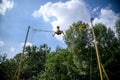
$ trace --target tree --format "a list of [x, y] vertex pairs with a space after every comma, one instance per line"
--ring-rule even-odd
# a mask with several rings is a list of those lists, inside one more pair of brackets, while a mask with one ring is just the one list
[[[12, 80], [13, 76], [15, 72], [15, 68], [16, 69], [18, 64], [18, 60], [17, 59], [19, 58], [15, 58], [19, 55], [15, 55], [17, 56], [13, 59], [6, 59], [3, 55], [3, 58], [5, 58], [4, 61], [1, 62], [0, 67], [0, 74], [2, 75], [0, 75], [2, 80]], [[6, 56], [6, 55], [5, 54], [5, 56]]]
[[45, 70], [45, 66], [44, 65], [46, 61], [48, 55], [50, 51], [50, 48], [45, 44], [41, 45], [40, 47], [32, 46], [33, 47], [28, 46], [26, 49], [26, 55], [25, 53], [24, 58], [22, 70], [21, 73], [22, 71], [21, 78], [21, 79], [30, 80], [36, 80], [39, 73]]
[[82, 72], [78, 65], [76, 63], [74, 59], [73, 53], [67, 49], [60, 49], [62, 48], [58, 49], [58, 47], [56, 51], [51, 53], [47, 59], [46, 62], [45, 67], [46, 67], [45, 71], [40, 74], [39, 80], [55, 80], [53, 79], [58, 80], [77, 80], [81, 79], [81, 76], [80, 75]]
[[[44, 65], [46, 61], [48, 55], [50, 51], [50, 48], [45, 44], [44, 44], [39, 47], [34, 46], [30, 47], [31, 46], [26, 47], [26, 51], [23, 57], [23, 63], [21, 68], [20, 79], [31, 80], [38, 80], [37, 78], [38, 74], [45, 70], [45, 66]], [[0, 74], [1, 74], [0, 76], [2, 80], [12, 80], [16, 71], [17, 68], [19, 64], [21, 55], [23, 53], [21, 53], [17, 54], [14, 58], [10, 59], [4, 59], [4, 55], [2, 58], [1, 56], [1, 61], [2, 61], [0, 65]]]
[[[92, 43], [91, 40], [92, 40], [92, 36], [90, 31], [88, 31], [89, 27], [88, 28], [88, 24], [86, 24], [80, 21], [76, 22], [78, 23], [73, 23], [72, 26], [69, 27], [71, 28], [66, 31], [66, 34], [64, 38], [66, 43], [68, 47], [68, 49], [70, 49], [75, 55], [75, 61], [77, 65], [78, 63], [78, 66], [82, 72], [83, 73], [79, 74], [81, 77], [82, 78], [86, 78], [84, 79], [89, 80], [90, 74], [90, 67], [89, 69], [90, 65], [90, 57], [89, 57], [92, 53], [90, 51], [91, 49], [89, 48]], [[93, 53], [95, 51], [94, 49]]]
[[0, 55], [0, 77], [2, 80], [6, 80], [6, 75], [8, 74], [4, 71], [5, 69], [3, 62], [6, 60], [6, 56], [4, 55]]
[[7, 56], [7, 54], [2, 54], [4, 55], [0, 55], [0, 63], [5, 61]]
[[[92, 32], [90, 27], [88, 32], [87, 29], [88, 28], [83, 28], [83, 26], [87, 26], [87, 24], [83, 23], [80, 21], [76, 23], [74, 23], [71, 27], [70, 25], [70, 29], [66, 31], [65, 39], [66, 45], [67, 43], [68, 48], [74, 52], [77, 58], [76, 57], [76, 62], [79, 62], [79, 66], [86, 74], [84, 75], [86, 80], [88, 79], [89, 80], [91, 73], [92, 73], [92, 79], [96, 80], [99, 79], [100, 79], [98, 72], [99, 73], [96, 56], [95, 48], [93, 42], [94, 41], [92, 37]], [[111, 80], [112, 79], [119, 79], [119, 76], [118, 76], [120, 69], [116, 67], [119, 66], [120, 66], [119, 64], [120, 52], [119, 54], [120, 47], [119, 49], [120, 45], [119, 42], [115, 35], [115, 33], [109, 28], [108, 30], [105, 25], [99, 23], [99, 24], [94, 25], [94, 29], [97, 42], [96, 42], [98, 47], [99, 53], [100, 54], [101, 62], [103, 65]], [[92, 71], [93, 72], [90, 72], [91, 68], [89, 67], [92, 67]], [[110, 66], [111, 67], [110, 64], [113, 68], [111, 70]], [[117, 72], [116, 73], [113, 71], [117, 70]], [[92, 61], [91, 59], [90, 55], [91, 57], [92, 55]], [[116, 65], [112, 65], [113, 64], [117, 64]], [[84, 63], [84, 65], [81, 64]], [[86, 67], [83, 66], [87, 65], [86, 66]], [[81, 76], [83, 76], [82, 73]], [[103, 77], [105, 77], [104, 75]]]

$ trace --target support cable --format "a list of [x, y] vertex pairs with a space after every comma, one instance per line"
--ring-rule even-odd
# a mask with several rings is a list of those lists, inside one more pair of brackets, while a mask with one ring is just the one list
[[55, 32], [55, 31], [43, 30], [37, 29], [33, 29], [34, 31], [45, 32]]

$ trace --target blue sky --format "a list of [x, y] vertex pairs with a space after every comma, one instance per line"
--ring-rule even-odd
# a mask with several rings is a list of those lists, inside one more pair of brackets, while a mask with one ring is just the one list
[[91, 17], [95, 17], [94, 24], [99, 22], [104, 24], [108, 26], [106, 27], [110, 27], [113, 28], [115, 22], [118, 18], [118, 16], [120, 16], [119, 4], [119, 0], [0, 0], [0, 54], [1, 54], [7, 53], [8, 58], [10, 58], [14, 56], [17, 53], [22, 51], [22, 49], [26, 33], [28, 26], [32, 27], [30, 29], [27, 45], [36, 45], [38, 46], [45, 43], [53, 50], [55, 50], [56, 46], [60, 46], [64, 48], [67, 47], [62, 39], [62, 36], [64, 35], [52, 37], [54, 36], [51, 35], [54, 33], [39, 32], [35, 32], [34, 33], [33, 28], [37, 29], [46, 30], [55, 31], [57, 25], [61, 26], [62, 31], [63, 30], [67, 30], [72, 23], [78, 21], [78, 20], [82, 20], [84, 22], [89, 23], [89, 18]]

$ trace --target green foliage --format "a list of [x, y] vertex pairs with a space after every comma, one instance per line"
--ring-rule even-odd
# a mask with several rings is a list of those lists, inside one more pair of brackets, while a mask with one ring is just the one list
[[22, 71], [21, 78], [22, 79], [29, 80], [27, 79], [32, 80], [38, 79], [37, 78], [38, 74], [43, 71], [45, 70], [44, 64], [45, 64], [47, 57], [50, 51], [50, 48], [45, 44], [42, 45], [38, 48], [35, 46], [30, 47], [29, 45], [26, 49], [26, 52], [28, 53], [25, 54], [24, 59]]
[[52, 52], [49, 56], [46, 62], [45, 67], [46, 65], [46, 69], [40, 76], [40, 80], [42, 79], [43, 80], [54, 80], [52, 79], [61, 80], [70, 80], [74, 79], [77, 80], [78, 77], [80, 80], [80, 75], [82, 72], [75, 62], [74, 59], [73, 55], [75, 55], [67, 49], [61, 49], [59, 50], [55, 51], [57, 52]]
[[[40, 47], [32, 46], [33, 47], [28, 46], [26, 49], [26, 51], [23, 57], [23, 62], [22, 66], [21, 71], [20, 79], [31, 80], [38, 80], [37, 76], [43, 71], [45, 70], [44, 63], [45, 65], [46, 61], [48, 55], [50, 51], [50, 48], [45, 44], [41, 45]], [[7, 59], [0, 64], [0, 74], [1, 74], [0, 76], [2, 80], [12, 80], [16, 70], [20, 61], [21, 53], [17, 54], [14, 58], [9, 60]], [[3, 56], [1, 60], [3, 60], [4, 57]]]
[[16, 58], [12, 59], [5, 59], [0, 65], [0, 74], [1, 80], [12, 80], [12, 78], [15, 72], [16, 66], [17, 68], [18, 63], [16, 59]]
[[[89, 74], [86, 74], [86, 80], [87, 80], [88, 76], [89, 78], [91, 74], [88, 73], [93, 73], [92, 74], [92, 79], [97, 80], [99, 77], [99, 72], [97, 62], [95, 49], [93, 45], [93, 41], [94, 41], [92, 37], [92, 32], [90, 28], [88, 33], [87, 31], [86, 33], [87, 29], [86, 31], [87, 28], [81, 28], [78, 26], [85, 25], [85, 23], [83, 23], [79, 21], [80, 22], [75, 23], [71, 26], [69, 30], [66, 31], [65, 41], [67, 45], [70, 50], [74, 51], [74, 52], [77, 57], [76, 63], [77, 62], [79, 62], [80, 65], [79, 66], [84, 69], [81, 69], [86, 71], [83, 71]], [[119, 76], [117, 74], [120, 74], [119, 72], [120, 70], [119, 68], [117, 68], [113, 65], [114, 68], [112, 69], [108, 68], [111, 67], [108, 63], [110, 61], [111, 63], [109, 64], [113, 64], [116, 62], [117, 64], [116, 65], [119, 66], [120, 66], [119, 64], [120, 52], [119, 54], [120, 48], [120, 43], [116, 37], [114, 32], [109, 28], [108, 30], [105, 26], [105, 25], [100, 24], [96, 24], [94, 27], [95, 34], [97, 42], [96, 41], [98, 48], [101, 60], [101, 64], [102, 63], [104, 67], [111, 79], [115, 79], [114, 77], [118, 78], [119, 80]], [[83, 63], [84, 61], [87, 67], [85, 68], [83, 67], [85, 66], [81, 64]], [[113, 72], [115, 67], [116, 70], [117, 70], [117, 73]], [[92, 72], [87, 71], [91, 69], [92, 66]], [[91, 57], [92, 55], [92, 61], [91, 59], [90, 55]], [[112, 75], [115, 74], [117, 75]]]
[[[84, 79], [89, 80], [91, 74], [90, 73], [91, 70], [90, 69], [91, 66], [89, 66], [93, 63], [89, 63], [93, 61], [91, 61], [91, 57], [89, 56], [93, 56], [96, 54], [92, 54], [96, 52], [95, 51], [92, 46], [93, 46], [91, 30], [91, 28], [88, 32], [89, 27], [88, 29], [88, 24], [82, 23], [81, 21], [77, 21], [79, 22], [73, 24], [70, 28], [70, 29], [66, 31], [66, 34], [64, 38], [65, 38], [65, 41], [68, 47], [68, 49], [69, 49], [74, 52], [74, 57], [75, 55], [74, 61], [77, 65], [82, 73], [78, 75], [82, 76], [81, 77], [81, 79]], [[96, 64], [96, 57], [94, 61], [95, 61]], [[86, 26], [87, 27], [82, 27], [82, 26]], [[79, 79], [78, 77], [77, 79]]]
[[7, 54], [2, 54], [4, 55], [0, 55], [0, 63], [5, 61], [7, 56]]
[[71, 28], [67, 30], [66, 33], [65, 37], [64, 38], [67, 45], [69, 49], [76, 50], [81, 49], [79, 48], [84, 48], [86, 46], [88, 38], [87, 40], [87, 28], [84, 28], [82, 27], [85, 26], [87, 27], [87, 24], [83, 23], [80, 21], [76, 22], [78, 23], [71, 24], [73, 25], [69, 27]]

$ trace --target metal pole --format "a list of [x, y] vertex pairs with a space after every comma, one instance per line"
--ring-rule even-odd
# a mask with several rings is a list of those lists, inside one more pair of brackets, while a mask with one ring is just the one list
[[101, 80], [103, 80], [103, 78], [101, 66], [100, 58], [98, 48], [96, 42], [96, 37], [94, 31], [93, 25], [92, 22], [92, 17], [90, 21], [91, 22], [92, 30], [94, 40], [94, 44], [96, 49], [96, 53], [98, 64], [100, 75]]
[[[21, 68], [22, 67], [23, 57], [25, 51], [26, 45], [27, 40], [30, 27], [29, 25], [25, 39], [24, 44], [23, 50], [21, 54], [19, 66], [18, 67], [13, 78], [13, 80], [18, 80], [19, 80]], [[15, 79], [15, 78], [16, 78], [17, 79]]]

